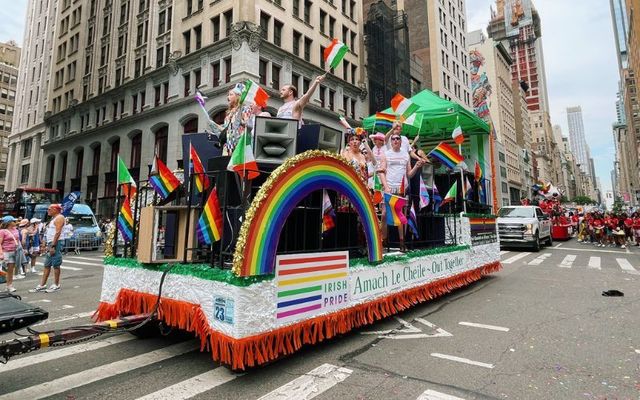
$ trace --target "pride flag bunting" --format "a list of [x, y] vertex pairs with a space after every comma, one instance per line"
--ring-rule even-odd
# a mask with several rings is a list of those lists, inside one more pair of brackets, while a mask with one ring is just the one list
[[452, 169], [464, 160], [464, 157], [460, 154], [448, 144], [445, 142], [440, 142], [434, 149], [430, 151], [427, 155], [437, 159], [445, 165], [450, 169]]
[[392, 98], [391, 103], [392, 108], [395, 113], [400, 115], [402, 119], [406, 120], [410, 116], [419, 110], [419, 106], [403, 96], [399, 93]]
[[223, 230], [223, 219], [219, 204], [216, 187], [211, 192], [205, 205], [202, 213], [198, 221], [197, 230], [197, 235], [199, 242], [208, 245], [221, 239]]
[[386, 219], [387, 225], [394, 226], [399, 226], [407, 223], [407, 219], [402, 210], [407, 201], [404, 198], [387, 193], [384, 193], [384, 197], [386, 210]]
[[348, 52], [349, 48], [342, 42], [335, 38], [334, 38], [329, 46], [323, 51], [323, 56], [325, 63], [329, 65], [330, 69], [333, 69], [339, 66], [342, 60]]
[[194, 144], [190, 144], [190, 165], [191, 171], [194, 175], [194, 180], [196, 189], [200, 194], [208, 188], [210, 183], [208, 178], [206, 174], [202, 163], [193, 145]]
[[117, 227], [123, 238], [126, 243], [133, 241], [133, 214], [131, 209], [130, 200], [129, 196], [125, 196], [118, 216], [117, 223]]
[[166, 199], [175, 189], [179, 187], [181, 183], [169, 168], [156, 156], [154, 159], [155, 166], [152, 171], [152, 174], [149, 178], [149, 183], [162, 199]]
[[265, 90], [260, 87], [257, 83], [249, 79], [245, 81], [243, 91], [240, 99], [240, 103], [249, 102], [253, 102], [259, 106], [266, 107], [269, 96]]

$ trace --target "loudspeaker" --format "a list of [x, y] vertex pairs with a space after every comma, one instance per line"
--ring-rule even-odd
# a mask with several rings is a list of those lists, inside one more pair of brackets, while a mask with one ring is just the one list
[[331, 128], [321, 124], [311, 124], [307, 125], [304, 125], [299, 129], [297, 137], [296, 152], [298, 154], [308, 150], [325, 150], [337, 153], [340, 151], [343, 134], [341, 131]]
[[254, 149], [256, 162], [259, 164], [281, 164], [288, 158], [296, 155], [296, 142], [298, 126], [298, 121], [291, 119], [283, 119], [257, 116], [255, 120], [254, 133]]

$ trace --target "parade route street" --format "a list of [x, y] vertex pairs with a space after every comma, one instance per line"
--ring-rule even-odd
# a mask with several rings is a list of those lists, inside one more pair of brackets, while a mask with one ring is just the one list
[[[209, 353], [199, 352], [199, 341], [178, 334], [141, 340], [129, 334], [108, 335], [70, 346], [56, 347], [17, 357], [0, 367], [0, 399], [140, 399], [401, 399], [444, 400], [499, 399], [637, 399], [640, 395], [640, 299], [640, 249], [601, 248], [572, 241], [559, 242], [536, 253], [521, 249], [505, 249], [502, 253], [503, 270], [466, 287], [359, 330], [303, 350], [269, 365], [237, 373], [212, 361]], [[63, 271], [62, 291], [48, 294], [26, 292], [37, 283], [35, 274], [15, 284], [25, 300], [50, 311], [50, 321], [33, 328], [43, 330], [85, 324], [98, 304], [102, 277], [101, 257], [98, 252], [66, 257], [68, 269]], [[623, 291], [624, 297], [602, 296], [603, 290]]]

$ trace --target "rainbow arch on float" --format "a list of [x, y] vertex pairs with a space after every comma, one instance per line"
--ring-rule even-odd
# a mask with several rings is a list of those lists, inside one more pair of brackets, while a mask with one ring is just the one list
[[298, 155], [288, 160], [274, 171], [258, 192], [245, 216], [235, 250], [232, 270], [239, 276], [250, 276], [274, 273], [275, 260], [278, 243], [284, 223], [296, 206], [307, 196], [315, 191], [323, 189], [334, 190], [348, 198], [361, 219], [367, 243], [368, 257], [370, 262], [382, 262], [382, 236], [370, 192], [351, 166], [341, 157], [335, 154], [323, 151], [313, 150]]

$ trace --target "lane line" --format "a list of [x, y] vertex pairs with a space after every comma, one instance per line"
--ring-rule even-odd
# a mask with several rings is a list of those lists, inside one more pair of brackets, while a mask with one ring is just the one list
[[68, 347], [61, 347], [38, 354], [17, 359], [12, 359], [8, 364], [0, 364], [0, 373], [25, 367], [81, 353], [88, 351], [92, 351], [112, 345], [126, 342], [137, 338], [130, 334], [123, 334], [101, 340], [83, 343]]
[[544, 253], [528, 263], [528, 265], [539, 265], [545, 261], [545, 260], [553, 254], [549, 253]]
[[[75, 256], [70, 259], [75, 260], [77, 259], [80, 260], [90, 261], [100, 263], [102, 262], [102, 260], [98, 258], [83, 257], [77, 256]], [[102, 263], [101, 265], [103, 265]]]
[[223, 384], [230, 381], [244, 374], [235, 374], [231, 372], [225, 367], [222, 366], [173, 385], [142, 397], [136, 400], [178, 400], [189, 399]]
[[482, 324], [469, 322], [459, 322], [459, 325], [481, 328], [498, 331], [507, 332], [509, 331], [509, 328], [491, 325]]
[[601, 268], [601, 258], [599, 257], [592, 257], [594, 256], [590, 257], [588, 264], [588, 267], [591, 268], [600, 270]]
[[465, 399], [461, 398], [443, 393], [439, 392], [429, 389], [422, 393], [416, 400], [463, 400]]
[[567, 255], [558, 266], [558, 267], [565, 268], [571, 268], [573, 263], [575, 260], [577, 256], [575, 255]]
[[508, 251], [500, 251], [500, 255], [504, 255], [505, 254], [510, 252]]
[[85, 312], [71, 315], [54, 318], [43, 321], [36, 324], [33, 326], [38, 326], [55, 323], [67, 321], [82, 318], [88, 317], [92, 316], [95, 312], [95, 310], [93, 311]]
[[465, 358], [449, 355], [438, 353], [431, 353], [430, 355], [434, 357], [445, 359], [447, 360], [459, 362], [471, 365], [478, 366], [491, 369], [495, 366], [492, 364], [475, 361]]
[[619, 254], [625, 253], [621, 250], [620, 251], [612, 250], [602, 250], [595, 248], [586, 247], [580, 248], [568, 248], [562, 247], [558, 249], [560, 250], [564, 250], [577, 252], [581, 253], [586, 251], [591, 252], [612, 253]]
[[156, 350], [136, 356], [86, 370], [73, 374], [61, 377], [51, 381], [29, 387], [9, 393], [0, 396], [0, 400], [11, 399], [32, 399], [34, 400], [52, 396], [95, 382], [115, 376], [178, 356], [195, 350], [199, 348], [199, 344], [195, 344], [192, 340]]
[[626, 272], [632, 274], [640, 274], [631, 264], [626, 258], [616, 258], [616, 260], [619, 266]]
[[526, 252], [528, 253], [521, 253], [511, 257], [503, 261], [501, 261], [503, 265], [504, 264], [510, 264], [516, 261], [529, 255], [530, 253]]
[[311, 399], [321, 394], [349, 377], [353, 371], [349, 369], [329, 364], [324, 364], [267, 394], [257, 400], [270, 400], [287, 399], [306, 400]]

